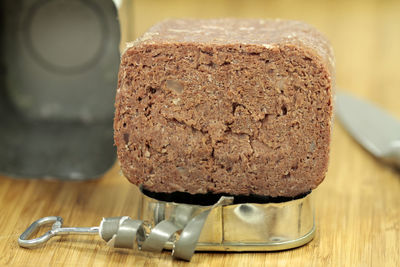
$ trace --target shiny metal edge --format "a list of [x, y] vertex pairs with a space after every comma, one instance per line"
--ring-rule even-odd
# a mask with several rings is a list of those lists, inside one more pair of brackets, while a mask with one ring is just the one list
[[[314, 238], [315, 234], [315, 225], [310, 232], [300, 238], [291, 241], [281, 242], [252, 243], [225, 243], [220, 244], [214, 243], [198, 243], [196, 247], [196, 251], [227, 251], [238, 252], [243, 251], [241, 252], [250, 251], [275, 251], [286, 250], [294, 248], [300, 247], [310, 242]], [[172, 249], [172, 243], [170, 242], [166, 244], [166, 249]]]
[[[247, 251], [275, 251], [291, 249], [305, 245], [314, 238], [316, 229], [313, 199], [313, 192], [303, 198], [285, 202], [278, 203], [256, 204], [248, 203], [231, 205], [214, 208], [210, 213], [205, 224], [199, 241], [196, 246], [196, 251], [230, 251], [234, 252]], [[168, 220], [178, 225], [183, 225], [191, 219], [203, 211], [210, 208], [210, 206], [191, 205], [160, 201], [151, 198], [141, 193], [140, 200], [141, 204], [138, 210], [138, 218], [147, 222], [151, 225], [155, 225], [162, 220]], [[170, 241], [165, 244], [164, 248], [168, 250], [172, 250], [174, 245], [174, 241]]]

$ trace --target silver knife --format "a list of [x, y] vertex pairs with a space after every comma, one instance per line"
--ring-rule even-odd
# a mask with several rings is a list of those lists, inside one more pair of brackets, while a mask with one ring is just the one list
[[400, 121], [376, 106], [372, 104], [345, 93], [337, 93], [336, 98], [336, 114], [341, 122], [352, 136], [368, 151], [375, 156], [393, 164], [400, 168]]

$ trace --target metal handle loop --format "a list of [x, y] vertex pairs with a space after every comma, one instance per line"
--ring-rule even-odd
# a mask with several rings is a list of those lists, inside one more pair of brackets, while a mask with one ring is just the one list
[[[20, 236], [18, 240], [19, 245], [22, 247], [28, 248], [32, 248], [44, 243], [57, 234], [57, 233], [56, 229], [61, 227], [63, 222], [62, 218], [58, 216], [50, 216], [39, 219], [31, 224]], [[33, 234], [37, 232], [42, 225], [45, 225], [53, 223], [52, 230], [51, 230], [47, 232], [43, 235], [37, 238], [31, 239], [29, 239]]]

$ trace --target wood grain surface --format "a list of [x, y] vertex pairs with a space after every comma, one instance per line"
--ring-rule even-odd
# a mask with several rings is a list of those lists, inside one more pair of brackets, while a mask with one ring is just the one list
[[[112, 249], [96, 236], [68, 236], [55, 238], [42, 247], [30, 250], [19, 248], [17, 238], [32, 221], [45, 216], [54, 215], [62, 216], [68, 226], [97, 226], [102, 217], [126, 215], [134, 216], [138, 191], [120, 175], [118, 163], [103, 177], [97, 180], [84, 182], [66, 182], [43, 180], [18, 180], [0, 176], [0, 265], [25, 266], [93, 265], [97, 266], [114, 265], [147, 266], [184, 266], [188, 265], [211, 266], [400, 266], [400, 173], [380, 162], [365, 151], [347, 134], [342, 126], [336, 120], [333, 133], [330, 165], [326, 179], [316, 191], [317, 232], [314, 240], [303, 247], [287, 251], [268, 253], [196, 253], [190, 263], [173, 260], [168, 252], [158, 254]], [[148, 1], [142, 0], [130, 2], [121, 10], [123, 31], [126, 40], [143, 33], [151, 24], [168, 17], [252, 17], [261, 18], [276, 17], [303, 20], [315, 26], [328, 36], [335, 50], [337, 65], [337, 85], [341, 88], [378, 104], [400, 119], [400, 77], [399, 73], [400, 51], [400, 1], [257, 1], [207, 0], [199, 1], [177, 0], [168, 1], [158, 0]]]

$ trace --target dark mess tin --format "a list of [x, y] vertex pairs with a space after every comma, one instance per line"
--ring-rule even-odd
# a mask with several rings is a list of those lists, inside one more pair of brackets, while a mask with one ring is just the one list
[[115, 151], [112, 138], [112, 119], [114, 111], [114, 100], [119, 58], [120, 27], [118, 21], [117, 10], [112, 1], [107, 0], [95, 1], [7, 1], [1, 1], [1, 15], [0, 132], [0, 173], [14, 177], [37, 178], [48, 177], [53, 178], [79, 180], [99, 177], [115, 163]]

